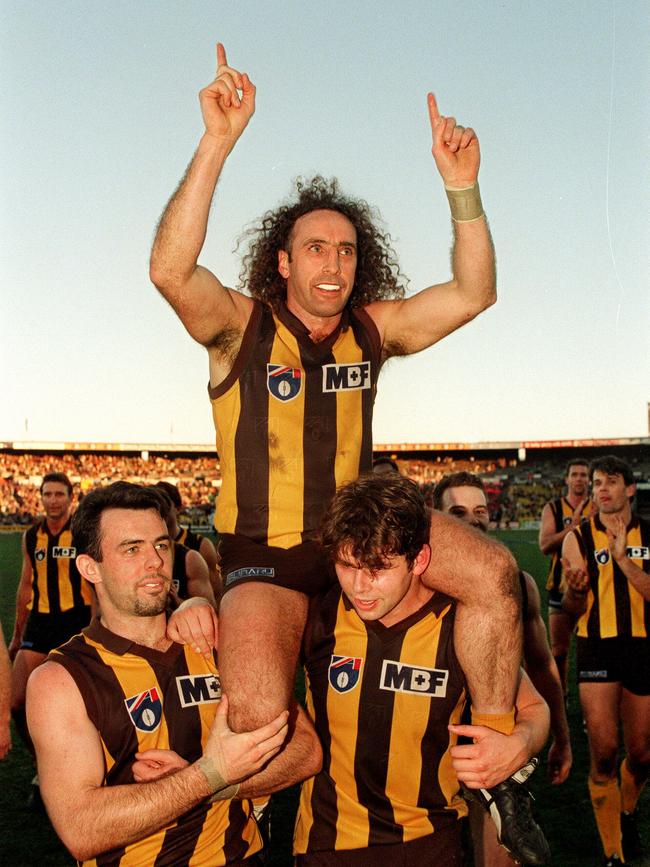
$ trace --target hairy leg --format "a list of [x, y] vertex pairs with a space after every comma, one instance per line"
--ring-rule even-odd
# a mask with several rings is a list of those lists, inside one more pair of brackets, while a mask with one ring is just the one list
[[27, 681], [32, 671], [46, 660], [46, 655], [32, 650], [20, 649], [15, 658], [12, 673], [12, 697], [11, 712], [17, 731], [29, 750], [34, 756], [34, 750], [27, 726], [25, 715], [25, 701]]
[[505, 547], [455, 519], [434, 511], [432, 515], [430, 541], [432, 553], [431, 562], [421, 579], [426, 586], [447, 594], [458, 600], [454, 637], [456, 652], [467, 678], [474, 711], [480, 714], [504, 714], [514, 709], [522, 653], [522, 632], [520, 588], [516, 563]]
[[218, 659], [223, 691], [229, 698], [229, 724], [234, 731], [247, 731], [261, 726], [269, 722], [290, 705], [293, 690], [296, 667], [306, 618], [308, 602], [304, 594], [267, 584], [251, 582], [232, 588], [223, 596], [220, 608]]

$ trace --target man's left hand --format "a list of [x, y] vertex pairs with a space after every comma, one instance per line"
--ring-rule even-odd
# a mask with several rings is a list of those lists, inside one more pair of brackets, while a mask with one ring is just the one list
[[449, 725], [449, 731], [456, 735], [472, 738], [475, 743], [464, 745], [457, 745], [451, 748], [452, 764], [459, 781], [469, 788], [489, 788], [505, 780], [522, 767], [528, 760], [523, 739], [516, 733], [508, 736], [483, 726], [465, 725]]

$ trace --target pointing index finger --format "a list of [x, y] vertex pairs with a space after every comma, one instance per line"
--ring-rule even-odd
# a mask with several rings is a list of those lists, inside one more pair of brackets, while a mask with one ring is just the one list
[[217, 55], [217, 68], [223, 66], [227, 66], [227, 60], [225, 48], [222, 43], [218, 42], [216, 47]]
[[429, 111], [430, 118], [432, 125], [440, 118], [440, 114], [438, 108], [436, 99], [433, 93], [429, 92], [427, 95], [427, 99]]

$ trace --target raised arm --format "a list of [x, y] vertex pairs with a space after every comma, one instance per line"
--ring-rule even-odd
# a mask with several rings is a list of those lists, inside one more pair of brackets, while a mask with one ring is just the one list
[[585, 563], [575, 532], [571, 532], [565, 537], [562, 547], [562, 561], [563, 577], [566, 582], [566, 590], [562, 599], [562, 609], [577, 617], [583, 614], [587, 608], [589, 584], [589, 579]]
[[255, 107], [255, 88], [246, 73], [242, 73], [228, 65], [224, 47], [219, 43], [217, 47], [217, 74], [215, 80], [201, 90], [199, 96], [205, 131], [185, 175], [162, 215], [152, 249], [150, 265], [150, 279], [172, 306], [193, 338], [207, 347], [217, 345], [224, 332], [242, 333], [250, 313], [251, 300], [236, 292], [225, 288], [213, 273], [197, 264], [204, 243], [210, 209], [217, 182], [225, 161], [253, 115]]
[[383, 339], [385, 356], [410, 354], [426, 348], [471, 320], [496, 301], [496, 280], [494, 251], [478, 188], [478, 173], [480, 161], [479, 142], [474, 130], [457, 125], [455, 118], [440, 115], [434, 95], [429, 93], [427, 99], [433, 141], [432, 154], [444, 183], [451, 207], [454, 242], [452, 253], [452, 279], [445, 283], [431, 286], [402, 301], [376, 302], [368, 306], [368, 311], [376, 323]]
[[152, 783], [111, 786], [103, 786], [104, 758], [99, 734], [87, 715], [82, 697], [70, 674], [56, 662], [46, 662], [33, 673], [28, 683], [27, 700], [28, 723], [37, 756], [41, 792], [51, 820], [57, 832], [74, 857], [80, 860], [88, 859], [101, 852], [140, 840], [172, 821], [210, 795], [232, 797], [231, 785], [255, 772], [278, 752], [287, 734], [287, 712], [282, 714], [266, 727], [241, 735], [232, 734], [227, 725], [227, 702], [222, 697], [202, 758], [180, 771]]
[[611, 526], [607, 528], [607, 534], [612, 557], [630, 583], [641, 595], [646, 601], [650, 601], [650, 575], [642, 570], [627, 554], [627, 528], [624, 519], [620, 515], [612, 517]]

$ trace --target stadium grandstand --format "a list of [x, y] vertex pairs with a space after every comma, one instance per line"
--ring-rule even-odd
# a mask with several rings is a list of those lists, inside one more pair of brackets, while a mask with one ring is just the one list
[[[18, 529], [32, 523], [39, 511], [38, 488], [45, 472], [64, 471], [73, 482], [77, 496], [82, 496], [94, 487], [120, 479], [147, 484], [165, 480], [178, 485], [184, 505], [181, 522], [198, 530], [209, 527], [221, 480], [218, 456], [214, 446], [123, 443], [84, 443], [4, 442], [0, 445], [0, 528]], [[564, 467], [569, 459], [578, 455], [590, 460], [603, 454], [616, 453], [632, 465], [638, 485], [637, 509], [645, 514], [650, 513], [650, 437], [636, 438], [481, 443], [392, 443], [374, 445], [375, 457], [388, 456], [396, 461], [401, 473], [417, 481], [429, 497], [437, 482], [447, 473], [464, 470], [481, 474], [488, 492], [492, 520], [497, 527], [536, 527], [544, 503], [561, 491]]]

